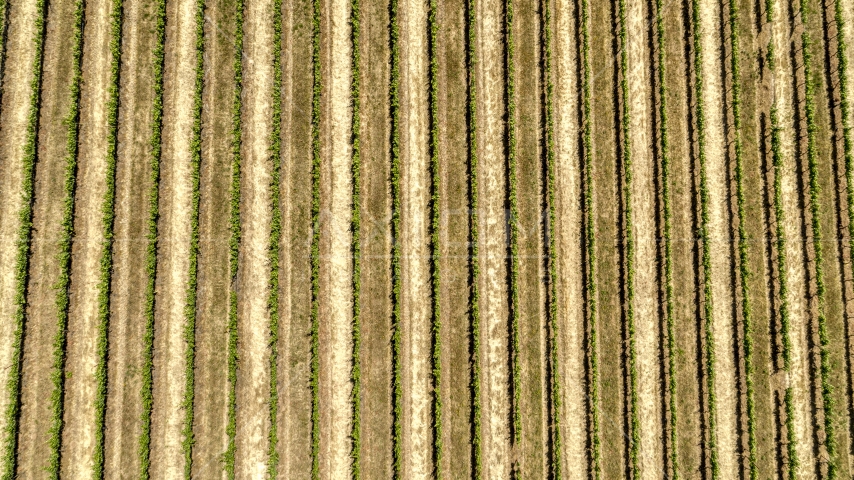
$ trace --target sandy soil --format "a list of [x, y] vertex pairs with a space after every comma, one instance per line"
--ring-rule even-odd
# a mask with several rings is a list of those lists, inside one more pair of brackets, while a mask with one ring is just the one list
[[717, 362], [715, 366], [716, 377], [715, 390], [717, 397], [717, 443], [720, 473], [723, 478], [733, 478], [738, 475], [739, 463], [736, 453], [737, 443], [737, 383], [733, 353], [732, 307], [733, 295], [731, 288], [731, 238], [729, 226], [728, 168], [727, 163], [723, 111], [724, 93], [721, 70], [720, 17], [720, 5], [710, 0], [702, 0], [700, 7], [701, 29], [704, 52], [703, 59], [704, 90], [703, 94], [706, 108], [706, 164], [709, 194], [709, 229], [712, 270], [714, 316], [713, 331]]
[[154, 352], [154, 401], [152, 419], [151, 462], [151, 477], [176, 478], [183, 475], [184, 459], [181, 445], [184, 416], [183, 399], [185, 384], [185, 371], [184, 310], [189, 268], [190, 219], [192, 190], [191, 179], [191, 148], [195, 70], [195, 2], [187, 0], [170, 6], [167, 15], [163, 148], [161, 168], [158, 268]]
[[663, 454], [661, 438], [664, 434], [661, 415], [663, 398], [663, 392], [661, 388], [659, 334], [657, 259], [657, 232], [655, 218], [655, 159], [652, 153], [653, 137], [651, 133], [653, 109], [651, 103], [653, 83], [650, 77], [649, 50], [646, 40], [649, 26], [646, 20], [644, 3], [639, 1], [629, 2], [627, 24], [629, 67], [628, 73], [631, 127], [631, 152], [633, 160], [633, 175], [632, 193], [635, 248], [635, 311], [637, 383], [639, 401], [637, 414], [640, 422], [640, 464], [643, 478], [659, 478], [665, 475], [662, 463]]
[[586, 384], [585, 376], [584, 315], [582, 308], [583, 274], [579, 236], [581, 231], [581, 168], [577, 141], [580, 129], [578, 122], [578, 86], [577, 77], [578, 59], [573, 34], [576, 30], [576, 9], [558, 1], [554, 11], [553, 49], [555, 137], [557, 183], [555, 187], [557, 199], [556, 243], [559, 262], [558, 318], [561, 337], [559, 347], [560, 373], [563, 389], [562, 431], [564, 472], [574, 472], [583, 477], [587, 469]]
[[237, 392], [236, 476], [246, 478], [261, 478], [265, 476], [269, 425], [269, 314], [268, 309], [270, 266], [268, 253], [271, 217], [269, 144], [272, 114], [270, 96], [272, 89], [272, 25], [270, 21], [272, 2], [247, 2], [245, 11], [244, 78], [243, 149], [241, 207], [241, 250], [240, 255], [238, 321], [239, 334], [238, 349], [239, 359]]
[[105, 469], [107, 477], [114, 478], [125, 472], [138, 472], [138, 447], [141, 428], [140, 381], [138, 370], [140, 363], [145, 310], [143, 286], [146, 282], [145, 259], [148, 208], [138, 208], [146, 204], [149, 187], [151, 114], [153, 90], [150, 79], [152, 74], [151, 44], [154, 40], [147, 27], [153, 22], [149, 13], [154, 6], [146, 2], [131, 1], [124, 4], [123, 70], [121, 80], [119, 126], [119, 161], [117, 168], [115, 236], [114, 247], [108, 369], [109, 394], [106, 420]]
[[502, 31], [503, 5], [499, 0], [479, 1], [478, 41], [479, 61], [476, 67], [478, 79], [478, 105], [479, 205], [481, 286], [481, 316], [482, 366], [483, 458], [484, 476], [488, 478], [508, 478], [510, 465], [510, 435], [509, 424], [510, 412], [508, 354], [508, 332], [506, 256], [507, 242], [504, 203], [505, 199], [504, 112], [503, 100], [504, 82], [504, 56]]
[[784, 161], [784, 175], [782, 181], [782, 196], [785, 215], [784, 229], [787, 240], [788, 279], [791, 331], [791, 355], [792, 367], [787, 384], [792, 386], [795, 400], [795, 427], [797, 439], [797, 452], [800, 465], [799, 476], [808, 476], [813, 474], [812, 466], [815, 462], [811, 421], [812, 415], [808, 338], [809, 312], [807, 285], [807, 273], [804, 268], [806, 256], [802, 234], [804, 229], [800, 200], [795, 142], [796, 136], [794, 121], [795, 115], [792, 100], [792, 81], [793, 75], [789, 47], [790, 30], [786, 26], [786, 13], [777, 9], [774, 39], [777, 51], [788, 53], [779, 55], [779, 64], [774, 79], [774, 86], [781, 125], [781, 144]]
[[322, 235], [328, 237], [322, 241], [329, 247], [329, 255], [321, 259], [322, 268], [326, 273], [326, 286], [322, 282], [321, 345], [321, 384], [321, 477], [333, 479], [344, 478], [349, 475], [351, 445], [352, 405], [350, 399], [352, 388], [351, 375], [352, 351], [352, 279], [351, 234], [350, 230], [352, 189], [351, 169], [352, 149], [350, 144], [351, 116], [350, 86], [351, 82], [351, 49], [349, 20], [350, 12], [349, 2], [345, 0], [329, 0], [328, 17], [324, 23], [327, 30], [321, 35], [328, 35], [327, 55], [328, 69], [323, 81], [329, 98], [325, 114], [324, 141], [328, 147], [323, 182], [327, 182], [328, 195], [326, 218], [321, 220]]
[[83, 478], [91, 473], [96, 431], [95, 417], [97, 350], [100, 268], [103, 245], [102, 207], [106, 190], [107, 120], [106, 106], [109, 94], [110, 67], [111, 2], [99, 0], [87, 4], [85, 42], [80, 118], [80, 136], [78, 166], [78, 187], [76, 191], [75, 234], [74, 238], [66, 369], [67, 374], [63, 439], [62, 473], [64, 477]]
[[[35, 2], [11, 3], [10, 20], [7, 42], [7, 56], [17, 61], [6, 62], [3, 86], [3, 102], [0, 119], [0, 195], [4, 200], [0, 212], [0, 384], [6, 386], [13, 356], [14, 326], [12, 320], [15, 310], [14, 300], [15, 284], [15, 260], [17, 253], [15, 246], [19, 227], [18, 212], [21, 208], [22, 186], [22, 154], [29, 108], [31, 74], [35, 47], [32, 40], [35, 29]], [[10, 399], [4, 391], [0, 398], [0, 411], [5, 412]], [[0, 420], [0, 431], [5, 431], [6, 415], [1, 415]], [[0, 445], [4, 450], [6, 445]]]
[[403, 368], [404, 376], [404, 456], [407, 460], [403, 474], [410, 478], [428, 478], [432, 472], [431, 322], [431, 295], [429, 261], [429, 227], [430, 212], [428, 208], [430, 182], [429, 173], [429, 130], [427, 34], [427, 4], [419, 0], [409, 0], [405, 4], [401, 30], [403, 41], [403, 78], [402, 82], [403, 104], [403, 173], [402, 182], [403, 204], [403, 315], [405, 352]]
[[52, 3], [48, 19], [43, 70], [38, 155], [35, 178], [35, 199], [29, 280], [27, 300], [28, 304], [24, 345], [22, 391], [17, 476], [21, 478], [29, 478], [39, 474], [48, 465], [49, 455], [44, 446], [48, 440], [52, 419], [50, 395], [55, 389], [50, 377], [53, 370], [53, 343], [57, 328], [56, 290], [54, 286], [60, 271], [58, 258], [60, 226], [64, 196], [65, 160], [67, 129], [64, 121], [70, 105], [70, 86], [72, 59], [66, 52], [66, 43], [73, 30], [74, 1]]

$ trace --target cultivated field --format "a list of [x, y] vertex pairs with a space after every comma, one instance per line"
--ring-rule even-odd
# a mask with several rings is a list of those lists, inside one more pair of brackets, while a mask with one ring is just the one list
[[854, 477], [854, 52], [854, 0], [0, 0], [0, 417], [0, 479], [151, 479], [540, 478], [841, 479]]

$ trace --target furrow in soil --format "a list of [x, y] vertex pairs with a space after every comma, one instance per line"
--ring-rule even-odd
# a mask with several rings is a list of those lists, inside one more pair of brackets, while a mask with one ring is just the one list
[[193, 118], [193, 97], [196, 65], [195, 2], [190, 0], [170, 4], [167, 13], [166, 52], [164, 79], [163, 151], [161, 163], [159, 237], [157, 275], [154, 353], [152, 433], [151, 438], [151, 477], [177, 478], [183, 474], [184, 460], [181, 444], [183, 439], [185, 368], [185, 301], [188, 282], [192, 190], [191, 145]]
[[233, 104], [234, 78], [232, 63], [234, 56], [235, 4], [222, 0], [206, 1], [205, 24], [205, 84], [203, 92], [202, 125], [202, 160], [200, 170], [200, 183], [198, 299], [196, 323], [196, 347], [194, 424], [193, 473], [200, 478], [222, 478], [226, 475], [220, 457], [227, 447], [226, 429], [228, 409], [228, 397], [227, 356], [228, 332], [225, 327], [228, 323], [229, 273], [228, 257], [229, 225], [225, 220], [229, 214], [231, 167], [231, 116], [227, 114]]
[[712, 434], [716, 435], [719, 472], [722, 478], [735, 478], [738, 474], [739, 462], [737, 456], [737, 382], [734, 350], [732, 272], [734, 267], [729, 212], [728, 172], [723, 113], [725, 94], [723, 88], [722, 71], [721, 18], [720, 5], [709, 0], [702, 0], [700, 4], [700, 26], [704, 53], [702, 69], [706, 125], [706, 158], [709, 202], [709, 235], [712, 271], [711, 278], [703, 280], [712, 282], [713, 299], [713, 332], [716, 360], [714, 365], [717, 420], [716, 430]]
[[141, 429], [140, 380], [139, 370], [141, 363], [145, 308], [145, 291], [140, 286], [146, 283], [145, 259], [146, 255], [147, 209], [138, 207], [147, 204], [150, 187], [149, 175], [151, 150], [149, 140], [151, 129], [153, 96], [151, 54], [155, 37], [153, 16], [155, 5], [137, 0], [129, 0], [124, 3], [123, 64], [121, 74], [116, 191], [116, 214], [114, 230], [114, 248], [109, 337], [110, 348], [107, 367], [109, 391], [106, 416], [105, 475], [109, 478], [118, 478], [125, 472], [139, 472], [138, 446]]
[[321, 173], [321, 257], [320, 360], [321, 477], [335, 479], [347, 477], [350, 470], [352, 407], [350, 399], [352, 358], [352, 268], [350, 220], [351, 216], [352, 182], [351, 172], [352, 148], [350, 143], [351, 115], [350, 87], [352, 62], [349, 19], [350, 7], [347, 0], [329, 0], [323, 12], [322, 29], [324, 65], [323, 116], [321, 121], [323, 162]]
[[[16, 243], [20, 226], [18, 213], [22, 207], [23, 185], [23, 154], [30, 102], [33, 63], [36, 48], [33, 38], [36, 32], [35, 19], [39, 13], [35, 2], [7, 3], [10, 21], [6, 41], [6, 55], [15, 61], [6, 62], [3, 78], [3, 90], [0, 120], [0, 194], [4, 200], [0, 212], [0, 386], [6, 386], [13, 361], [15, 326], [13, 319], [16, 308], [14, 298], [17, 281], [15, 267], [17, 252]], [[0, 412], [6, 412], [11, 398], [4, 389], [0, 398]], [[7, 415], [0, 415], [0, 431], [5, 431]], [[6, 445], [0, 445], [5, 452]]]
[[273, 79], [272, 72], [272, 1], [246, 3], [246, 34], [243, 52], [245, 69], [243, 103], [244, 109], [241, 202], [241, 247], [238, 277], [238, 328], [239, 332], [238, 351], [239, 362], [237, 390], [236, 476], [244, 478], [260, 478], [265, 476], [269, 425], [268, 405], [269, 395], [269, 314], [267, 307], [270, 272], [268, 252], [271, 222], [269, 141], [272, 124], [271, 96]]
[[42, 90], [35, 174], [35, 199], [29, 276], [28, 280], [25, 336], [23, 344], [23, 371], [21, 389], [21, 403], [17, 477], [26, 478], [43, 474], [49, 463], [50, 456], [45, 447], [50, 437], [49, 429], [53, 421], [51, 393], [55, 390], [51, 376], [53, 369], [54, 338], [57, 332], [58, 314], [56, 303], [58, 292], [54, 287], [60, 273], [59, 246], [63, 208], [67, 128], [65, 120], [68, 115], [71, 99], [70, 89], [73, 60], [67, 50], [68, 39], [73, 36], [75, 4], [72, 0], [51, 3], [48, 15], [42, 78]]
[[96, 376], [98, 325], [100, 262], [104, 241], [102, 219], [102, 207], [107, 185], [107, 106], [110, 76], [111, 1], [95, 0], [86, 4], [86, 26], [84, 34], [83, 77], [80, 111], [80, 133], [73, 242], [66, 370], [64, 426], [63, 431], [62, 476], [72, 478], [81, 478], [91, 475], [96, 429], [95, 407], [97, 384]]
[[659, 315], [657, 273], [657, 233], [655, 221], [655, 161], [651, 147], [654, 141], [651, 130], [653, 125], [652, 82], [649, 62], [651, 57], [647, 41], [649, 25], [647, 21], [646, 2], [636, 0], [627, 2], [627, 31], [629, 100], [631, 143], [633, 163], [632, 201], [635, 245], [635, 311], [636, 351], [638, 378], [638, 417], [640, 432], [640, 464], [643, 478], [658, 478], [664, 475], [662, 438], [664, 434], [661, 415], [663, 398], [660, 360], [663, 359], [660, 347]]
[[404, 12], [401, 21], [402, 87], [402, 170], [401, 181], [402, 203], [402, 310], [404, 405], [403, 429], [404, 445], [403, 456], [408, 459], [403, 469], [404, 474], [411, 478], [426, 478], [432, 473], [431, 338], [431, 303], [428, 202], [430, 195], [428, 134], [429, 130], [427, 33], [427, 3], [419, 0], [407, 0], [403, 5]]
[[312, 161], [311, 122], [306, 119], [312, 110], [313, 67], [312, 62], [312, 0], [284, 0], [283, 5], [283, 83], [282, 102], [284, 119], [282, 151], [283, 157], [281, 176], [283, 183], [281, 192], [283, 244], [281, 263], [280, 340], [280, 407], [279, 418], [280, 454], [279, 479], [308, 478], [311, 471], [311, 447], [310, 330], [311, 281], [310, 249], [313, 227], [311, 217], [311, 179]]
[[[578, 47], [575, 33], [578, 29], [577, 8], [569, 3], [556, 2], [553, 57], [555, 84], [554, 103], [555, 125], [557, 222], [555, 229], [558, 265], [558, 316], [560, 328], [559, 350], [560, 366], [559, 374], [563, 389], [563, 411], [559, 412], [562, 428], [564, 471], [584, 476], [588, 469], [587, 436], [587, 409], [585, 363], [585, 322], [581, 299], [584, 286], [581, 241], [582, 203], [580, 149], [579, 104]], [[540, 374], [546, 379], [547, 371], [545, 367]], [[543, 354], [548, 351], [543, 340]]]
[[505, 211], [505, 168], [503, 88], [504, 82], [504, 43], [502, 37], [503, 6], [501, 0], [482, 0], [478, 2], [479, 11], [477, 25], [478, 51], [479, 61], [476, 65], [478, 88], [478, 156], [480, 244], [478, 260], [482, 274], [479, 279], [481, 287], [482, 402], [482, 439], [484, 475], [489, 478], [507, 478], [510, 473], [510, 412], [508, 354], [508, 294], [506, 261], [507, 243]]

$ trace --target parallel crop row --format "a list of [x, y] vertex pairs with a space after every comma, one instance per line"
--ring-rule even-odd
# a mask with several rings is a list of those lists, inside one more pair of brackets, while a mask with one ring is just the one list
[[854, 261], [854, 141], [852, 141], [852, 133], [850, 105], [850, 100], [848, 96], [848, 66], [849, 62], [847, 44], [845, 37], [845, 21], [841, 0], [834, 1], [837, 51], [837, 73], [840, 96], [840, 104], [846, 184], [846, 200], [848, 220], [849, 250], [850, 258]]
[[199, 218], [200, 206], [200, 174], [202, 158], [201, 138], [204, 77], [204, 40], [205, 0], [198, 0], [196, 4], [195, 23], [196, 40], [195, 45], [195, 77], [193, 103], [193, 121], [191, 143], [191, 177], [192, 187], [191, 210], [191, 229], [188, 280], [184, 310], [185, 372], [185, 384], [183, 406], [185, 416], [182, 432], [182, 445], [184, 457], [184, 477], [189, 480], [192, 476], [192, 450], [194, 442], [193, 430], [195, 385], [196, 324], [198, 284], [198, 264], [200, 236]]
[[667, 358], [668, 364], [667, 369], [669, 447], [670, 473], [671, 480], [678, 480], [677, 403], [676, 352], [673, 293], [672, 222], [672, 215], [670, 190], [672, 181], [670, 159], [668, 152], [667, 105], [667, 94], [665, 69], [666, 53], [665, 30], [663, 16], [663, 0], [656, 0], [655, 12], [657, 59], [658, 105], [659, 126], [658, 127], [660, 160], [661, 168], [663, 232], [664, 246], [664, 281]]
[[[586, 312], [589, 330], [588, 351], [588, 376], [589, 434], [590, 456], [592, 479], [597, 480], [601, 477], [601, 449], [600, 434], [598, 342], [597, 326], [598, 310], [596, 275], [595, 215], [593, 197], [594, 188], [592, 140], [591, 83], [589, 13], [589, 0], [581, 0], [582, 58], [582, 122], [584, 205], [584, 243], [586, 254], [586, 263], [585, 294], [587, 301]], [[554, 363], [557, 356], [557, 349], [553, 347], [552, 355]]]
[[283, 122], [281, 89], [283, 81], [281, 58], [282, 46], [282, 0], [273, 0], [273, 34], [272, 45], [273, 63], [272, 126], [270, 140], [270, 151], [271, 175], [270, 186], [272, 210], [271, 215], [271, 226], [268, 250], [270, 265], [268, 308], [270, 319], [269, 329], [270, 355], [269, 412], [270, 430], [268, 438], [267, 478], [274, 480], [278, 477], [279, 456], [278, 449], [278, 408], [279, 404], [278, 385], [278, 365], [279, 359], [278, 350], [280, 330], [279, 296], [280, 280], [280, 246], [282, 235], [281, 182], [281, 138]]
[[102, 205], [102, 229], [104, 238], [100, 261], [100, 274], [98, 286], [98, 324], [96, 354], [97, 361], [95, 376], [96, 380], [95, 411], [95, 451], [93, 457], [93, 480], [100, 480], [104, 477], [105, 445], [105, 423], [107, 403], [107, 373], [111, 283], [113, 264], [113, 254], [118, 136], [120, 79], [123, 12], [123, 0], [112, 0], [110, 48], [110, 75], [107, 106], [108, 123], [106, 169], [106, 188]]
[[640, 428], [638, 416], [638, 404], [635, 325], [634, 320], [634, 280], [635, 270], [632, 196], [631, 193], [633, 176], [632, 167], [631, 134], [630, 129], [631, 121], [629, 100], [630, 96], [628, 81], [628, 51], [626, 21], [626, 0], [619, 0], [619, 35], [621, 80], [620, 85], [622, 109], [621, 116], [621, 130], [622, 140], [621, 145], [623, 169], [623, 195], [625, 262], [625, 282], [626, 346], [627, 350], [626, 357], [629, 382], [629, 402], [630, 442], [629, 461], [633, 479], [640, 477], [639, 450], [640, 446]]
[[399, 0], [392, 0], [390, 13], [391, 31], [391, 81], [389, 94], [391, 109], [391, 190], [392, 202], [391, 235], [393, 240], [392, 261], [392, 348], [393, 444], [393, 472], [396, 477], [402, 474], [402, 375], [401, 352], [401, 254], [401, 197], [400, 174], [401, 167], [400, 150], [401, 127], [400, 96], [400, 53]]
[[227, 437], [227, 447], [224, 456], [225, 471], [229, 479], [235, 478], [235, 447], [237, 404], [236, 391], [238, 363], [238, 297], [237, 292], [239, 256], [241, 233], [240, 215], [242, 126], [241, 118], [242, 106], [244, 12], [245, 0], [237, 0], [235, 14], [235, 31], [234, 42], [235, 50], [233, 64], [235, 85], [232, 108], [231, 153], [230, 217], [229, 270], [230, 285], [229, 302], [227, 363], [228, 367], [228, 407], [226, 433]]
[[716, 479], [719, 475], [717, 444], [717, 416], [715, 386], [715, 366], [716, 362], [713, 329], [713, 299], [711, 279], [711, 258], [709, 232], [709, 200], [705, 146], [706, 142], [704, 102], [703, 97], [703, 51], [700, 24], [699, 0], [692, 0], [692, 12], [691, 25], [693, 40], [694, 103], [694, 118], [696, 129], [696, 149], [700, 172], [700, 239], [702, 246], [704, 339], [705, 349], [706, 393], [708, 424], [708, 437], [709, 465], [712, 479]]
[[479, 279], [480, 275], [479, 256], [478, 152], [477, 143], [477, 83], [476, 79], [477, 55], [477, 0], [466, 0], [467, 16], [467, 72], [468, 106], [467, 111], [469, 119], [468, 132], [469, 187], [470, 229], [470, 247], [469, 256], [471, 260], [470, 281], [471, 375], [472, 421], [473, 476], [479, 479], [482, 473], [481, 436], [481, 399], [480, 376], [480, 326], [479, 303]]
[[[519, 212], [517, 195], [518, 169], [516, 154], [517, 141], [516, 132], [515, 63], [515, 46], [513, 30], [514, 20], [514, 9], [513, 0], [504, 0], [505, 16], [506, 67], [505, 86], [505, 94], [507, 103], [506, 120], [508, 178], [509, 189], [508, 194], [510, 214], [510, 299], [511, 327], [512, 399], [512, 443], [517, 446], [521, 439], [521, 417], [520, 406], [521, 384], [521, 371], [519, 337], [520, 304], [519, 299], [519, 261], [518, 257], [519, 241]], [[514, 461], [514, 470], [518, 476], [518, 461]]]
[[166, 0], [157, 0], [156, 7], [155, 41], [153, 60], [153, 80], [154, 90], [152, 116], [151, 154], [148, 228], [146, 254], [146, 268], [147, 278], [145, 290], [145, 328], [143, 339], [141, 370], [141, 397], [142, 405], [141, 432], [139, 440], [140, 480], [149, 480], [150, 458], [151, 424], [153, 401], [153, 361], [156, 269], [157, 265], [156, 256], [158, 245], [159, 193], [162, 146], [164, 74], [166, 25]]
[[750, 275], [746, 222], [741, 127], [741, 86], [740, 69], [739, 16], [737, 0], [729, 0], [729, 16], [730, 64], [732, 79], [731, 91], [732, 93], [731, 108], [733, 119], [735, 162], [736, 199], [737, 204], [738, 226], [739, 277], [741, 301], [743, 338], [742, 351], [744, 365], [748, 444], [749, 480], [756, 480], [757, 476], [755, 404], [753, 378], [754, 368], [752, 358], [753, 353], [752, 338], [753, 330], [748, 279]]
[[436, 480], [442, 480], [442, 471], [441, 467], [443, 447], [441, 388], [441, 322], [440, 299], [441, 286], [440, 267], [441, 256], [440, 235], [440, 203], [441, 177], [439, 155], [438, 80], [438, 23], [437, 18], [438, 8], [436, 0], [430, 0], [428, 16], [428, 43], [430, 62], [429, 70], [430, 80], [429, 96], [430, 114], [430, 138], [431, 204], [431, 254], [432, 352], [433, 408], [433, 452], [434, 474]]
[[[562, 392], [559, 363], [560, 354], [559, 350], [558, 287], [558, 265], [556, 242], [556, 223], [557, 219], [555, 186], [557, 177], [554, 140], [553, 85], [551, 66], [551, 4], [546, 0], [543, 4], [544, 25], [542, 50], [544, 71], [545, 103], [544, 116], [547, 177], [548, 227], [548, 262], [549, 310], [550, 380], [549, 387], [551, 391], [550, 401], [551, 419], [551, 447], [550, 468], [554, 478], [562, 478], [562, 445], [560, 427], [561, 398]], [[521, 378], [521, 371], [513, 373]], [[514, 353], [518, 354], [517, 344], [514, 348]], [[521, 384], [520, 379], [513, 378]]]
[[22, 163], [22, 205], [18, 215], [19, 225], [16, 242], [14, 312], [14, 328], [12, 350], [12, 358], [6, 390], [9, 402], [5, 413], [6, 425], [3, 433], [2, 480], [11, 480], [16, 477], [16, 455], [21, 405], [20, 400], [21, 387], [24, 325], [26, 317], [26, 298], [33, 226], [34, 180], [37, 151], [37, 138], [39, 126], [43, 57], [46, 28], [47, 0], [37, 0], [34, 39], [35, 51], [31, 74], [29, 108]]
[[351, 134], [352, 150], [352, 201], [351, 220], [353, 267], [352, 275], [353, 301], [352, 338], [353, 342], [351, 379], [353, 383], [351, 398], [353, 420], [351, 432], [352, 446], [351, 476], [355, 480], [361, 478], [360, 458], [361, 454], [361, 319], [361, 208], [361, 164], [360, 135], [361, 131], [360, 98], [361, 70], [360, 40], [361, 28], [360, 22], [361, 10], [361, 0], [351, 0], [352, 75], [351, 86], [352, 118]]
[[311, 474], [312, 480], [319, 480], [319, 450], [320, 434], [319, 411], [319, 263], [319, 251], [320, 233], [319, 226], [320, 204], [320, 171], [321, 167], [320, 144], [320, 118], [321, 114], [320, 103], [322, 87], [322, 80], [320, 60], [320, 28], [321, 0], [312, 0], [312, 64], [313, 84], [311, 122], [312, 168], [312, 186], [311, 215], [312, 235], [310, 251], [311, 277], [310, 340], [310, 378], [311, 400], [311, 457], [312, 461]]
[[76, 0], [75, 4], [72, 52], [72, 75], [70, 87], [70, 108], [64, 123], [67, 127], [66, 140], [66, 151], [63, 189], [64, 193], [58, 255], [60, 271], [56, 285], [57, 293], [55, 304], [57, 310], [56, 331], [53, 342], [53, 352], [50, 378], [53, 386], [50, 398], [51, 419], [48, 434], [49, 457], [47, 471], [49, 478], [59, 479], [64, 403], [65, 369], [71, 274], [72, 242], [74, 231], [74, 214], [78, 153], [80, 97], [82, 78], [83, 35], [85, 8], [84, 0]]
[[804, 28], [801, 33], [801, 45], [805, 86], [804, 97], [804, 116], [806, 124], [806, 151], [809, 173], [809, 187], [812, 241], [814, 252], [814, 261], [818, 319], [819, 351], [820, 363], [819, 372], [825, 440], [824, 444], [827, 454], [827, 479], [834, 480], [839, 474], [838, 470], [837, 445], [833, 420], [833, 411], [834, 403], [830, 378], [829, 338], [827, 329], [823, 255], [821, 219], [820, 191], [816, 139], [817, 128], [815, 120], [815, 81], [812, 70], [812, 41], [808, 29], [808, 15], [810, 6], [808, 0], [800, 0], [801, 22]]
[[[766, 0], [766, 20], [771, 26], [771, 35], [766, 57], [768, 68], [772, 77], [772, 105], [770, 111], [772, 161], [774, 172], [774, 213], [776, 225], [775, 229], [776, 265], [778, 276], [778, 298], [783, 366], [783, 371], [790, 372], [791, 362], [790, 318], [789, 314], [787, 264], [785, 225], [785, 212], [782, 199], [783, 157], [781, 139], [782, 128], [780, 122], [776, 96], [773, 86], [776, 63], [773, 32], [774, 28], [775, 0]], [[796, 480], [798, 462], [794, 424], [794, 411], [793, 388], [790, 384], [785, 387], [784, 398], [788, 480]]]
[[[8, 31], [10, 12], [11, 9], [9, 0], [0, 0], [0, 75], [5, 75], [5, 70], [6, 52], [8, 40]], [[0, 89], [0, 109], [2, 109], [2, 99], [3, 93]]]

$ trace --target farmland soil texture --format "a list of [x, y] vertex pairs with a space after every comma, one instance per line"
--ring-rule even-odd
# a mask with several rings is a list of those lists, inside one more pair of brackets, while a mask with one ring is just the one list
[[846, 159], [842, 99], [852, 97], [853, 2], [824, 1], [512, 0], [52, 0], [0, 2], [0, 370], [0, 478], [274, 478], [278, 479], [409, 478], [821, 478], [850, 476], [852, 451], [852, 300], [848, 196], [852, 165]]

